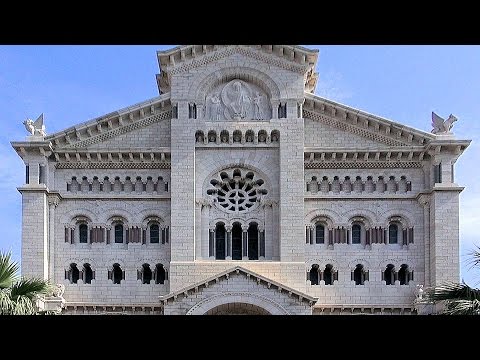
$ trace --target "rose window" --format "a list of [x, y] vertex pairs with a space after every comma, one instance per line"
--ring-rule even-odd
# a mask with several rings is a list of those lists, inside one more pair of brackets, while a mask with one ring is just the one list
[[257, 206], [261, 197], [267, 194], [267, 190], [263, 188], [264, 181], [256, 176], [253, 171], [241, 171], [239, 168], [234, 170], [223, 171], [215, 178], [210, 181], [210, 185], [207, 194], [215, 198], [215, 203], [219, 208], [228, 212], [245, 212], [251, 210]]

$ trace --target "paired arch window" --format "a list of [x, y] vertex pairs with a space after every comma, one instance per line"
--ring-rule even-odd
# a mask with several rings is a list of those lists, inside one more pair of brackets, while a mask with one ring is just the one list
[[369, 280], [369, 272], [365, 270], [364, 266], [360, 264], [357, 264], [353, 272], [352, 273], [352, 279], [355, 283], [355, 285], [364, 285], [364, 282]]
[[142, 281], [142, 284], [150, 284], [151, 281], [153, 277], [153, 274], [149, 264], [146, 264], [146, 263], [142, 265], [142, 269], [140, 272], [139, 276]]
[[78, 268], [76, 263], [71, 263], [68, 270], [66, 272], [66, 277], [70, 282], [72, 284], [77, 284], [78, 281], [80, 277], [80, 272]]
[[118, 263], [114, 263], [116, 264], [113, 264], [112, 269], [108, 271], [108, 279], [113, 281], [113, 284], [120, 284], [123, 279], [124, 281], [125, 277], [125, 271], [123, 271]]
[[65, 274], [65, 278], [69, 280], [71, 284], [77, 284], [80, 278], [85, 284], [91, 284], [92, 280], [95, 279], [95, 273], [92, 269], [90, 264], [86, 263], [82, 265], [82, 270], [80, 271], [76, 263], [71, 263], [68, 270], [66, 270]]
[[163, 265], [164, 264], [156, 264], [154, 274], [155, 284], [164, 284], [166, 279], [167, 281], [168, 279], [168, 274]]
[[408, 285], [411, 280], [413, 280], [413, 271], [410, 271], [409, 266], [406, 264], [402, 264], [399, 271], [398, 272], [398, 279], [400, 283], [400, 285]]
[[323, 279], [325, 285], [333, 285], [334, 281], [338, 281], [338, 271], [334, 271], [333, 265], [329, 264], [326, 265], [322, 272], [318, 264], [313, 264], [310, 269], [307, 273], [307, 280], [310, 280], [311, 285], [319, 285]]
[[142, 265], [141, 270], [137, 270], [137, 280], [141, 280], [142, 284], [151, 284], [152, 280], [156, 284], [164, 284], [166, 279], [168, 281], [168, 274], [162, 263], [156, 264], [152, 272], [151, 265], [146, 263]]
[[383, 279], [381, 279], [385, 281], [386, 285], [394, 285], [396, 280], [397, 276], [394, 265], [392, 264], [388, 264], [386, 267], [386, 268], [383, 273]]
[[92, 269], [90, 264], [87, 263], [83, 265], [82, 273], [84, 282], [86, 284], [91, 284], [91, 282], [94, 278], [94, 272]]

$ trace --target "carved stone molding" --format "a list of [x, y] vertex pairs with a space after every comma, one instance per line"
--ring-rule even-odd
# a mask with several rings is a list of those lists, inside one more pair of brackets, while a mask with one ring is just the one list
[[103, 162], [89, 162], [69, 163], [63, 162], [65, 163], [57, 163], [54, 168], [61, 169], [171, 169], [171, 164], [166, 162], [164, 163], [159, 162], [153, 163], [139, 163], [115, 162], [111, 163]]
[[80, 148], [87, 147], [94, 144], [99, 143], [123, 134], [145, 127], [166, 119], [171, 118], [172, 114], [171, 109], [160, 113], [143, 119], [107, 132], [98, 134], [91, 137], [87, 139], [72, 143], [63, 147], [65, 148]]

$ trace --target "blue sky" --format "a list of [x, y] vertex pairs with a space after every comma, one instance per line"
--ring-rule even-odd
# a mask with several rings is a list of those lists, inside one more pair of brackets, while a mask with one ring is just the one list
[[[480, 281], [480, 271], [468, 271], [466, 254], [475, 243], [480, 244], [480, 240], [475, 231], [480, 221], [478, 206], [480, 202], [479, 162], [480, 118], [480, 46], [325, 46], [305, 45], [320, 50], [317, 70], [320, 74], [316, 94], [425, 131], [431, 131], [430, 120], [432, 110], [444, 117], [452, 113], [460, 119], [455, 124], [454, 131], [458, 139], [473, 139], [472, 143], [456, 164], [456, 182], [466, 188], [460, 197], [460, 245], [461, 275], [468, 284], [475, 285]], [[0, 227], [3, 231], [0, 241], [0, 250], [11, 250], [16, 260], [20, 260], [21, 238], [21, 197], [15, 188], [24, 182], [24, 168], [21, 160], [10, 146], [10, 140], [24, 140], [26, 132], [22, 123], [27, 117], [34, 119], [44, 112], [47, 133], [52, 133], [90, 119], [154, 97], [158, 95], [155, 78], [158, 68], [155, 52], [172, 46], [0, 46], [0, 173], [2, 177], [0, 184]]]

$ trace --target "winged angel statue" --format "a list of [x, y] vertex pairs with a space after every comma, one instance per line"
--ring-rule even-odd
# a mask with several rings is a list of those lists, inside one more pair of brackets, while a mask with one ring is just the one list
[[44, 122], [43, 117], [43, 113], [36, 119], [38, 120], [34, 121], [30, 119], [26, 119], [23, 123], [26, 129], [31, 135], [40, 136], [44, 136], [46, 135]]
[[450, 131], [453, 126], [453, 123], [458, 120], [454, 115], [450, 114], [446, 121], [445, 120], [433, 112], [432, 113], [432, 123], [433, 129], [431, 132], [434, 134], [450, 134]]

